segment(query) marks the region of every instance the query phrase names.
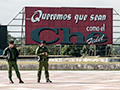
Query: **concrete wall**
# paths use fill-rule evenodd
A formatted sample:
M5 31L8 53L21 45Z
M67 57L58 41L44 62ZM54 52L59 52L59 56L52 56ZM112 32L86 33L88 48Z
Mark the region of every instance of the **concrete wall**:
M49 67L49 69L56 70L63 70L61 69L68 70L120 70L120 64L50 64ZM57 61L62 62L75 62L80 61L78 62L84 61L84 62L88 61L97 62L109 62L120 61L119 59L115 59L101 58L49 58L49 61L54 62L59 62ZM38 68L38 64L19 64L18 67L19 69L24 70L37 70ZM0 70L6 70L7 68L7 64L0 64ZM29 60L25 59L28 61L37 61L37 59L27 59ZM22 61L26 61L23 59L18 59L18 60Z
M108 62L108 58L78 58L74 57L76 58L49 58L49 61L56 61L67 62L65 61L69 62L73 62L80 61L78 62L82 61L87 62L87 61L98 62Z
M49 69L54 70L63 70L61 69L68 70L120 70L120 64L50 64L49 67ZM24 70L37 70L38 66L38 64L21 64L23 65L19 64L18 67L19 69ZM0 70L6 70L7 68L7 64L1 64L0 66Z

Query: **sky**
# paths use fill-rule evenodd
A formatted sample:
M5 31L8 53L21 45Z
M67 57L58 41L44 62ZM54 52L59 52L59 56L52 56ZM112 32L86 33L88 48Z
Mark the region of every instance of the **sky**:
M112 8L118 12L119 14L120 12L120 0L0 0L0 24L2 25L6 25L20 12L23 8L24 7L30 6L33 7L33 6L36 7L77 7L81 8L79 7L85 8L83 7L87 8L85 7L90 8L88 7L92 8L90 7L96 8L94 7L99 8ZM21 34L19 33L11 33L11 35L17 37L15 36L20 37L21 37ZM113 37L117 37L118 38L120 34L119 33L115 34L117 33L114 34L113 32ZM13 29L14 28L10 27L9 26L8 31L13 30ZM20 29L16 28L18 29L16 30L22 30ZM19 23L22 24L22 22ZM119 24L120 22L118 23L116 24ZM19 28L21 28L20 26ZM14 29L16 29L15 27ZM120 16L119 17L120 19Z
M6 25L17 15L19 11L21 11L23 7L28 6L46 7L90 7L105 8L114 8L119 14L120 12L120 0L0 0L0 22L2 25Z

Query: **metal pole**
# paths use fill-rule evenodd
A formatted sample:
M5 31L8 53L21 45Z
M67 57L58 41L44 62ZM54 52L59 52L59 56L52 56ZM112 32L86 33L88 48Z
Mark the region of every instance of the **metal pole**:
M106 50L105 54L107 57L107 44L106 46Z
M24 8L22 11L22 21L21 34L21 47L24 46L24 55L26 55L25 49L25 45L22 45L23 37L23 29L24 25L23 27L24 23ZM23 44L24 44L24 43L23 42Z
M96 56L96 45L94 45L94 56Z
M60 45L60 55L62 55L62 45Z

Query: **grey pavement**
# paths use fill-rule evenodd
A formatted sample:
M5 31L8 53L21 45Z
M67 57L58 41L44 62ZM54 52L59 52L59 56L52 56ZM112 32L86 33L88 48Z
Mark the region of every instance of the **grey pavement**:
M10 84L8 80L8 72L6 71L0 71L0 90L33 90L120 90L120 71L49 71L50 73L50 79L54 82L52 83L46 83L45 77L44 75L44 71L42 72L42 76L41 83L37 83L37 71L20 71L21 75L22 78L25 83L23 84L19 84L18 80L14 71L12 72L13 74L13 78L14 84Z

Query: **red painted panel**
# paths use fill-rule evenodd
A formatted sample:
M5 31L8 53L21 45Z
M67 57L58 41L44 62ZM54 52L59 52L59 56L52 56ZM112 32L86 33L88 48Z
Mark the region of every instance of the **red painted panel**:
M77 8L57 7L26 7L25 9L26 19L25 17L26 22L25 26L26 44L38 44L37 42L33 40L31 36L31 32L35 30L36 29L47 27L50 28L58 28L58 34L57 36L55 32L49 30L45 30L40 33L35 35L39 35L40 40L45 40L48 42L53 40L58 37L60 39L54 43L50 43L53 44L60 44L61 41L62 43L64 38L63 35L63 31L59 29L62 28L69 28L70 30L70 34L75 32L79 32L82 33L85 39L85 41L88 44L97 44L95 43L91 43L86 41L88 40L86 38L88 34L95 32L99 32L104 33L107 37L107 41L103 43L97 43L98 44L102 45L103 44L112 44L113 42L113 12L112 8ZM70 37L70 42L73 42L74 45L76 41L77 43L77 39L74 35L71 39ZM60 16L58 15L63 15L60 21L60 18L56 18ZM94 31L90 31L90 29L94 29ZM99 27L99 29L101 30L97 31ZM32 16L34 16L33 18L32 20ZM36 15L35 13L36 11ZM101 29L102 27L102 31Z

